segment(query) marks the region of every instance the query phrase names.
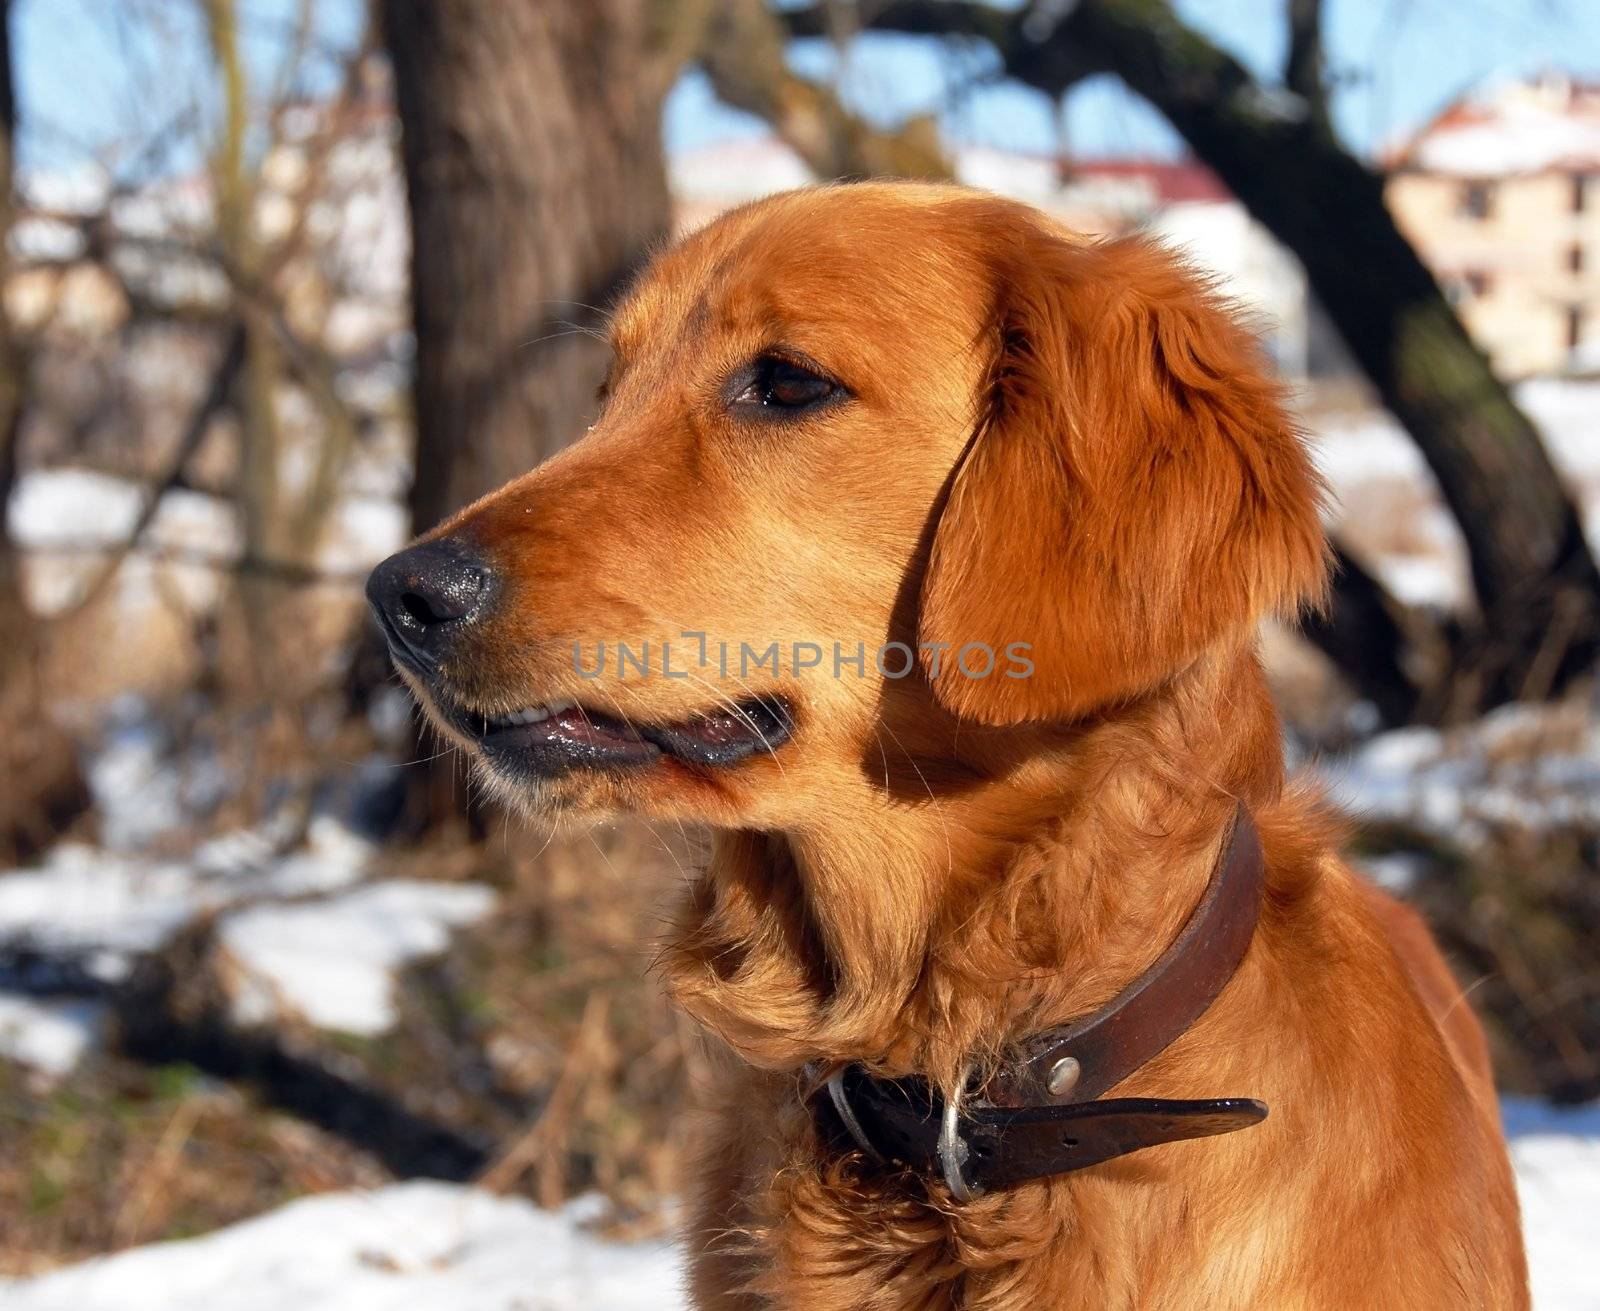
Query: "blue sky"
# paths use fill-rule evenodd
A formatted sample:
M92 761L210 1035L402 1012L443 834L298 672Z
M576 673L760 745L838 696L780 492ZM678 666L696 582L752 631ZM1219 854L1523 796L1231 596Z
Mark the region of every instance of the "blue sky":
M126 152L176 122L190 142L213 103L197 0L15 0L14 43L25 167L60 168L111 149ZM1335 117L1346 140L1367 153L1415 125L1464 88L1497 76L1513 76L1553 67L1600 79L1600 4L1593 0L1325 0L1327 46L1336 74ZM1064 144L1080 154L1174 154L1182 148L1160 117L1112 78L1096 78L1071 94L1063 111L1027 88L997 82L981 59L931 41L873 35L850 58L841 83L854 104L878 118L938 108L956 138L1013 148L1053 152ZM1268 78L1277 74L1286 40L1282 0L1177 0L1184 15ZM681 149L760 132L759 123L716 103L702 77L691 74L673 91L663 129L669 148ZM272 86L297 6L295 0L241 0L253 73L259 90ZM315 40L324 57L312 61L308 90L328 86L338 57L358 36L360 7L356 0L321 0ZM803 73L833 74L833 52L820 42L798 43L791 57Z

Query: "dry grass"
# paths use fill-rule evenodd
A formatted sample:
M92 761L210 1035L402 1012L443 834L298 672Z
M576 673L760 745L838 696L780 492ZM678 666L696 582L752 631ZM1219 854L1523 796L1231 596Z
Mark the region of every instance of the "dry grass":
M0 1274L19 1275L146 1242L197 1234L252 1215L291 1196L378 1182L382 1174L340 1142L301 1123L270 1112L236 1090L208 1082L184 1066L147 1070L109 1059L83 1069L65 1086L47 1094L31 1090L14 1066L0 1062L0 1258Z
M438 1050L438 1032L452 1030L460 1047L481 1052L490 1095L476 1098L480 1106L493 1105L501 1151L483 1180L494 1188L523 1190L547 1206L586 1190L600 1189L616 1204L618 1218L652 1224L676 1186L687 1088L700 1071L698 1034L671 1008L649 970L662 930L664 905L700 858L700 843L690 835L625 826L540 847L528 834L508 833L491 868L466 860L502 886L502 905L489 922L465 933L448 959L411 973L400 1030L384 1044L390 1052Z
M1506 1091L1576 1102L1600 1097L1600 833L1575 828L1551 833L1501 825L1485 845L1465 854L1392 827L1372 834L1388 849L1408 847L1423 857L1412 899L1421 907L1490 1035L1499 1085Z

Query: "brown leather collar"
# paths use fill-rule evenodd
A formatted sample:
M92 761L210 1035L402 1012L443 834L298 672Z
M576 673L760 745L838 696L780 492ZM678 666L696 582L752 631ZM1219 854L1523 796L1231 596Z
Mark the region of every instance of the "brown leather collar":
M1095 1100L1154 1058L1199 1019L1236 971L1253 937L1263 895L1264 863L1258 832L1241 803L1225 849L1199 902L1174 942L1130 986L1088 1016L1032 1037L978 1089L949 1104L921 1078L879 1080L855 1064L836 1071L821 1087L829 1095L812 1097L825 1134L875 1160L943 1177L953 1196L964 1201L988 1189L1080 1169L1159 1143L1229 1132L1259 1123L1268 1114L1266 1104L1246 1097L1189 1101L1154 1099Z

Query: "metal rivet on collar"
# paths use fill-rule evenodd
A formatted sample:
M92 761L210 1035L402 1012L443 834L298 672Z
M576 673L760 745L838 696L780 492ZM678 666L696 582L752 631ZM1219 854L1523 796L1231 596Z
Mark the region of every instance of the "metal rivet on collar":
M1077 1059L1069 1056L1061 1058L1051 1066L1047 1079L1047 1088L1050 1095L1058 1097L1066 1095L1077 1085L1082 1073L1082 1067Z

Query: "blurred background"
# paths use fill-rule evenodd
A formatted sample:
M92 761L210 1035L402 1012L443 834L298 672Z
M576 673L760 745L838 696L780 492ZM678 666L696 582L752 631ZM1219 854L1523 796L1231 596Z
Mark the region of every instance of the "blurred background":
M408 538L582 433L605 359L593 329L647 252L735 204L814 180L879 175L951 178L1023 199L1092 234L1145 230L1184 250L1249 310L1315 441L1342 566L1334 608L1308 631L1265 634L1290 753L1356 813L1358 858L1424 907L1491 1030L1521 1184L1540 1310L1600 1307L1592 1250L1600 1196L1600 567L1600 7L1583 0L875 0L0 0L0 1057L0 1302L26 1311L167 1308L177 1287L222 1307L678 1307L673 1193L699 1051L647 974L664 910L703 856L696 835L628 827L546 842L474 794L458 759L423 731L366 623L359 587L368 568Z

